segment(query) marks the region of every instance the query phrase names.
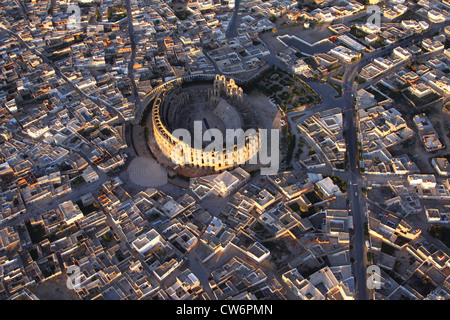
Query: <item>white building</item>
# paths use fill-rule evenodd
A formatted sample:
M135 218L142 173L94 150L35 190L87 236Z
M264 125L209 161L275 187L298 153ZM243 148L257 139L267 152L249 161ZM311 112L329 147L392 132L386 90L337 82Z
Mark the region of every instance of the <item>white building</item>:
M59 205L59 208L63 216L65 221L68 225L84 217L83 213L82 213L77 204L75 204L70 200L65 202L64 202Z
M430 10L428 13L428 17L431 22L436 23L440 23L445 21L445 16L441 13L435 10Z
M393 51L394 54L400 58L404 60L408 59L412 56L411 55L409 51L405 49L400 47L396 47Z
M260 263L264 260L270 255L270 251L266 248L260 243L256 242L248 248L245 252L247 255L258 263Z
M376 25L377 24L367 23L366 23L361 26L362 31L369 34L376 34L381 32L381 27Z
M429 28L429 24L425 21L420 21L419 24L423 30L427 30Z
M5 106L12 114L13 112L13 114L18 112L18 110L17 105L15 100L13 100L15 99L11 100L6 103L5 102Z
M426 96L431 93L433 92L432 89L425 84L423 83L418 83L416 84L412 84L408 89L409 91L419 98Z
M439 222L441 221L441 217L440 213L438 209L426 209L426 215L428 224L429 223L434 223Z
M445 158L433 158L431 162L431 163L439 175L444 176L450 176L450 165L449 161Z
M346 35L342 35L338 37L339 41L349 46L357 51L361 51L365 49L365 46L354 40L353 39Z
M215 217L214 217L205 231L207 233L213 235L213 236L218 234L223 228L223 224L221 220Z
M407 179L411 186L418 187L420 186L423 189L434 189L436 186L436 179L434 175L432 174L416 174L412 175L409 175Z
M227 171L224 171L224 172L220 174L213 180L214 188L214 189L220 196L225 197L229 195L239 183L239 179L234 176L234 175Z
M309 66L303 59L299 59L292 67L292 71L297 74L301 74L310 70Z
M422 41L422 47L427 50L431 52L442 50L445 48L444 44L443 44L439 41L434 40L427 38Z
M160 241L161 237L158 232L153 229L146 233L142 234L136 239L132 242L132 245L134 249L140 253L140 254L145 255L145 253L157 245Z
M44 134L50 130L51 129L47 126L40 128L38 128L33 125L31 125L26 131L29 136L34 139L38 139Z
M339 187L334 184L330 177L321 180L316 183L316 185L326 198L329 198L333 196L338 195L342 193L339 188Z
M329 54L333 55L347 62L351 62L353 58L354 59L357 59L360 55L352 50L347 48L343 46L339 46L334 48L329 51Z
M99 180L99 177L95 170L89 165L83 172L81 175L83 178L87 183L91 183L96 181Z
M401 14L404 14L408 9L408 7L402 4L397 4L393 7L394 11L395 11Z

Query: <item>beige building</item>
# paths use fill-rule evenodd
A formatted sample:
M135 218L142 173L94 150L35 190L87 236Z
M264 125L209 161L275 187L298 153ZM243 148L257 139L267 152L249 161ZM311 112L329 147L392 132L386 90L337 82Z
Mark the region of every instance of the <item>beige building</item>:
M324 195L327 198L337 195L341 194L342 193L339 188L339 187L334 184L330 177L321 180L316 183L316 185L319 189Z
M68 225L84 217L83 213L82 213L77 204L74 204L71 200L64 202L59 205L59 208L63 216L65 221Z
M445 158L433 158L431 162L431 163L439 175L444 176L449 176L450 174L450 165L449 161Z

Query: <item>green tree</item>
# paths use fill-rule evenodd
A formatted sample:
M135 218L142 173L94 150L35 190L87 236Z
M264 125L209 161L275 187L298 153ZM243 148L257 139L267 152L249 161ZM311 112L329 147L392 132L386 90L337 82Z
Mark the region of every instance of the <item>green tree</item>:
M300 206L300 211L303 212L308 212L308 206L304 203L303 202Z
M109 232L105 234L102 237L105 242L109 242L113 240L113 237L111 233Z
M361 192L363 195L367 195L367 189L364 187L361 188Z
M436 226L432 226L429 230L429 233L432 237L437 239L441 239L442 235L441 227L437 225Z
M112 8L110 7L108 7L106 13L107 13L107 17L109 21L110 20L112 16Z
M98 8L95 9L96 21L99 22L101 21L101 15Z

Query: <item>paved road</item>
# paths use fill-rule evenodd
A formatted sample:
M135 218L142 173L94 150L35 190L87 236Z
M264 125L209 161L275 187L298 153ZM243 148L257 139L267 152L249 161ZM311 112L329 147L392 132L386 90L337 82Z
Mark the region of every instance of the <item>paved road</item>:
M238 11L239 13L240 0L235 0L235 7L233 13L231 17L230 22L226 31L226 37L229 38L233 38L238 36L238 32L239 20Z
M356 117L353 102L353 95L359 87L354 82L362 63L366 60L361 60L352 64L344 64L344 74L342 82L343 92L342 97L336 99L330 91L330 86L322 84L316 81L306 81L316 92L322 96L323 104L315 108L312 112L316 112L338 107L342 109L343 113L343 125L346 135L347 150L349 162L349 170L347 174L336 173L339 175L348 178L350 183L349 190L347 194L350 205L350 214L353 215L354 229L352 232L353 256L355 261L353 265L353 270L356 286L356 298L359 300L368 300L368 294L366 284L366 280L364 224L365 220L364 202L360 198L360 189L363 184L363 178L359 172L358 157L358 146ZM276 56L274 51L268 46L271 55L265 58L266 61L289 72L287 66ZM307 116L298 119L293 125L294 127ZM369 62L373 57L371 56L364 58ZM287 118L291 118L290 114Z
M343 96L337 99L331 94L329 85L324 85L317 81L306 81L318 94L322 96L323 104L317 109L324 110L331 108L340 107L343 111L343 126L346 133L347 150L349 161L350 182L349 191L347 194L354 223L354 229L352 232L353 255L354 259L353 270L356 286L356 299L361 300L367 300L368 298L366 283L366 269L364 255L364 211L359 197L363 179L360 174L358 166L358 157L357 128L353 103L353 94L357 91L357 86L354 81L362 62L370 62L373 56L368 54L365 59L351 64L343 64L345 72L342 80ZM292 71L277 57L274 49L266 42L270 54L263 59L270 64L279 67L288 72ZM291 125L296 126L303 117L295 122L297 123ZM376 54L384 54L381 52Z
M341 98L336 99L329 91L329 86L312 81L305 81L319 94L323 97L323 104L316 106L312 111L299 112L287 115L293 128L313 113L337 107L343 109L343 126L346 133L347 150L349 161L349 171L345 173L333 173L349 179L350 184L348 193L347 194L350 205L350 214L353 215L354 229L352 232L353 256L355 260L353 266L353 270L356 286L356 298L359 300L368 300L368 295L366 281L365 251L364 246L365 241L364 234L364 225L365 219L364 202L360 198L360 189L363 184L363 179L359 171L358 159L357 126L355 112L353 104L353 94L356 92L357 86L354 81L360 67L361 62L357 62L352 64L344 64L345 70L342 82L343 90L343 94ZM273 50L266 61L280 67L289 72L286 66L275 56ZM293 124L291 118L298 113L306 113L306 115L298 119Z
M349 170L351 174L350 185L347 194L348 200L350 204L350 213L353 217L354 229L352 233L353 255L354 259L353 268L353 272L355 280L356 299L361 300L368 300L368 295L366 281L366 270L364 254L364 220L365 222L364 214L365 212L359 197L363 179L360 175L358 161L358 143L356 117L353 104L353 97L356 87L354 80L358 72L359 63L356 63L350 66L347 64L343 78L343 96L345 103L343 107L343 125L345 132L345 136L347 147L347 153L349 161Z
M349 101L349 107L343 110L344 120L344 128L346 131L347 150L349 162L349 169L351 173L351 188L349 188L348 197L353 218L354 228L352 238L354 262L353 266L353 270L356 283L356 298L359 300L368 300L368 292L366 284L365 246L364 229L364 223L366 220L364 213L365 199L360 197L361 193L360 190L364 181L360 174L358 166L357 121L355 112L352 107L353 94L358 88L354 83L354 79L359 69L369 63L375 58L392 51L394 47L405 45L411 43L411 39L406 39L388 48L369 54L353 66L347 66L343 81L344 98ZM442 27L434 25L425 33L414 38L417 43L425 37L439 30ZM387 72L392 72L395 70L391 70ZM370 85L370 83L362 86Z

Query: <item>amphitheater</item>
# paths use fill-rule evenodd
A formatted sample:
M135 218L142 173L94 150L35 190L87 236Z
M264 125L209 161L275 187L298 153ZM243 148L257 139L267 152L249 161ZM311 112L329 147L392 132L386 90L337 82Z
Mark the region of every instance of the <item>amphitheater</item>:
M219 172L245 163L258 153L257 131L261 126L261 122L255 109L245 97L242 88L237 85L233 79L228 79L224 76L215 74L214 78L178 78L157 88L155 97L146 108L151 108L151 126L149 132L150 147L153 153L161 164L185 176L199 176ZM201 123L201 134L207 129L217 129L223 134L222 150L204 148L211 142L202 141L201 146L192 144L193 140L185 141L180 137L173 134L176 129L184 129L193 137ZM235 136L226 134L228 129L241 129L242 140ZM257 135L251 138L245 135L250 132L252 128ZM227 144L233 146L232 148L226 149ZM245 141L245 143L236 143L236 141Z

